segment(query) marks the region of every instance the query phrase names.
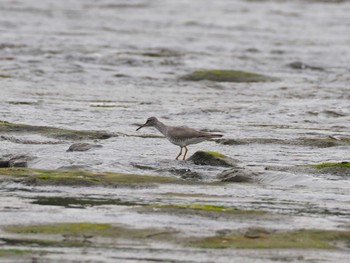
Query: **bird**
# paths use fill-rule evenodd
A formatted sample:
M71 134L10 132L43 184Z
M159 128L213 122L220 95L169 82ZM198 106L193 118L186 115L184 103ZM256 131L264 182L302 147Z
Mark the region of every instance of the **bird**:
M186 126L170 126L166 125L160 121L155 117L149 117L145 123L136 129L137 131L144 127L154 127L160 132L172 143L180 147L180 152L176 157L176 161L182 154L183 147L185 148L185 152L183 156L184 161L188 152L187 146L191 144L195 144L214 138L219 138L223 136L222 134L212 133L200 131L190 128Z

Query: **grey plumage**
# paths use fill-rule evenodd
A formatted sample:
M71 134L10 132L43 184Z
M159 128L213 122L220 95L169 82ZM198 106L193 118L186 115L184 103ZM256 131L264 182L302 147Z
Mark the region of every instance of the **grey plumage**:
M204 132L195 130L186 126L168 126L161 122L155 117L151 117L147 119L146 123L139 127L137 131L144 127L154 127L160 131L170 142L176 145L180 146L180 152L176 158L177 160L181 156L183 147L185 149L185 153L182 160L185 160L188 150L186 146L193 144L199 143L213 138L218 138L224 135L219 134Z

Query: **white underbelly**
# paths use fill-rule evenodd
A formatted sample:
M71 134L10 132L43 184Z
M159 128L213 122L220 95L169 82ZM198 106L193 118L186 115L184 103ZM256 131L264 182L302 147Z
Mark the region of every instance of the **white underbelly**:
M170 142L181 147L182 147L192 144L196 144L204 141L208 139L203 137L199 137L197 138L190 138L183 140L169 139Z

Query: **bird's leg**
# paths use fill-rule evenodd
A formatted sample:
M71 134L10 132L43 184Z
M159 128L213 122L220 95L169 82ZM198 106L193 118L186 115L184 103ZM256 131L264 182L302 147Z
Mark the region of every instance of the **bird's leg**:
M185 153L183 157L183 160L185 160L188 150L189 149L185 146L184 145L185 151Z
M176 160L179 160L177 159L181 156L182 152L182 148L184 147L180 147L180 153L177 155Z

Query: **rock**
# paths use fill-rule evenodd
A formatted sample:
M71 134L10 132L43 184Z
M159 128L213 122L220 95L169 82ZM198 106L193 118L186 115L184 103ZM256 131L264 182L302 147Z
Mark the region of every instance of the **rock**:
M201 70L199 71L195 71L180 78L182 79L190 81L195 81L208 80L218 82L266 82L275 81L279 79L268 76L256 73L242 71L236 70Z
M204 151L198 151L192 155L188 160L198 165L205 165L218 166L231 167L236 166L239 161L216 152Z
M108 133L101 131L72 130L58 128L45 126L37 126L22 124L17 124L11 123L4 121L0 121L0 133L31 133L38 134L49 137L61 140L84 140L88 139L92 140L99 139L107 139L113 137L117 137L117 134Z
M169 170L167 170L171 173L179 176L183 179L190 179L199 180L204 178L198 173L189 169L177 169L173 168Z
M34 157L23 155L5 155L7 156L3 156L0 160L0 168L15 167L27 167L28 162L34 159Z
M225 145L238 145L245 144L247 143L241 140L233 139L222 138L224 139L218 139L217 138L216 143L219 143Z
M339 162L337 163L323 163L312 165L312 167L316 169L316 173L329 174L341 176L349 176L350 174L350 162Z
M307 69L311 70L324 71L324 68L315 66L308 65L301 62L294 62L287 64L287 66L293 69L300 70Z
M9 161L7 160L0 160L0 168L5 168L9 167Z
M101 145L92 144L86 143L75 143L71 145L67 151L67 152L80 151L87 151L93 148L100 148L103 146Z
M221 181L222 182L235 182L239 183L244 182L250 182L252 181L254 176L257 176L253 172L244 168L238 167L236 167L231 169L223 171L223 172L217 175L217 179Z

